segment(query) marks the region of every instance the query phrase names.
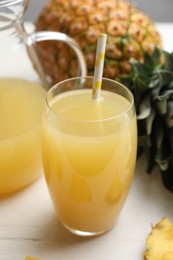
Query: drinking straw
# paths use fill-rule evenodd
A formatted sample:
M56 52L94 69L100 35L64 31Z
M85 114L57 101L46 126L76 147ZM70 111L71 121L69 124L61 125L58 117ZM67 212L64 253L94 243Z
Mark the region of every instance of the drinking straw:
M106 34L102 34L100 33L98 37L97 48L96 53L96 57L94 73L93 86L92 92L92 96L94 100L99 101L101 92L102 78L104 62L105 53L106 45L107 36Z

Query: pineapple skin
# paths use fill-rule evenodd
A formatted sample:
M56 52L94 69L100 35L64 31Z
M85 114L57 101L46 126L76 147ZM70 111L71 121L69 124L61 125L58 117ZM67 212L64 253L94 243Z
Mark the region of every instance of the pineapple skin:
M41 12L35 23L36 31L45 30L62 32L73 38L80 46L86 61L89 75L93 75L95 63L96 46L99 33L105 33L108 35L106 52L105 57L104 76L113 79L120 75L128 75L131 68L129 60L132 57L142 62L144 50L151 54L153 52L155 45L161 47L161 37L157 30L155 25L150 18L141 11L127 1L123 0L70 0L50 0ZM75 53L62 42L46 41L46 42L37 44L36 49L41 62L46 73L54 83L58 82L64 79L78 75L78 64Z
M144 254L144 259L147 260L173 260L173 224L169 219L165 217L157 224L153 227L151 232L147 238L146 243L147 248Z

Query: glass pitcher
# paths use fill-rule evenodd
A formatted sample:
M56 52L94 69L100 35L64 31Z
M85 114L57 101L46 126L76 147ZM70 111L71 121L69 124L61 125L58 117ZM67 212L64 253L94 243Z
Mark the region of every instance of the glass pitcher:
M23 24L23 15L29 1L23 0L1 0L0 3L0 121L1 119L0 128L0 196L16 191L26 186L34 181L42 174L41 151L40 143L41 136L40 129L42 113L42 108L46 90L48 89L48 80L43 70L33 45L37 42L47 40L57 40L62 41L69 45L75 52L78 58L79 70L80 74L85 76L86 72L86 65L82 54L76 42L66 35L62 33L54 32L37 32L30 34L27 33Z

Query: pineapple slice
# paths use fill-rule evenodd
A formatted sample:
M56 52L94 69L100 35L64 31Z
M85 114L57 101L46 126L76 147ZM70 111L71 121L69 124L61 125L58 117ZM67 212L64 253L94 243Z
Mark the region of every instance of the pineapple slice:
M165 217L157 224L153 227L151 232L147 238L146 242L147 248L147 249L144 254L144 259L147 260L173 260L173 224L169 219Z

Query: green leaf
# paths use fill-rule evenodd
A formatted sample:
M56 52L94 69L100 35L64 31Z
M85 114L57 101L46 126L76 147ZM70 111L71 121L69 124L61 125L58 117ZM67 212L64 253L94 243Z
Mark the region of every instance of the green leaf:
M167 110L167 104L166 100L163 99L163 100L156 99L155 102L156 108L157 106L157 111L158 111L160 115L162 115L166 114Z
M169 99L167 98L171 98L169 97L173 95L173 89L169 89L165 91L160 95L157 95L155 98L155 100L163 101Z
M153 66L155 69L155 70L161 67L162 66L161 61L161 55L163 51L163 50L160 49L156 46L152 55L151 55L153 62Z
M153 111L152 109L150 114L146 119L146 130L149 137L152 131L153 121L155 117L156 112L155 112L154 108Z
M151 108L150 99L149 101L149 96L145 96L145 98L142 98L144 99L140 102L138 112L137 119L139 120L146 119L150 115L152 110Z
M158 76L159 74L160 80L160 86L162 86L169 85L173 80L173 72L171 71L170 71L163 69L159 69L157 72Z
M139 136L138 140L138 144L141 146L145 146L148 140L148 136L146 135L141 135L143 136Z
M172 115L170 116L169 117L166 113L166 119L165 119L167 126L167 127L171 128L173 128L173 119ZM172 130L173 130L173 129L172 129Z
M166 171L168 169L168 165L169 161L168 159L163 160L159 157L161 156L158 156L159 152L158 150L158 153L155 159L156 163L160 166L159 167L162 171Z
M173 169L173 154L169 159L169 161L168 168L164 171L161 172L161 174L164 185L169 191L173 192L173 173L172 175Z
M138 74L145 75L151 72L150 66L149 68L148 65L144 63L140 63L136 60L133 58L131 58L130 61L130 63L132 66L134 73Z
M160 87L160 83L161 79L160 75L155 73L155 74L152 75L150 79L150 81L148 85L148 87L152 89L153 88L159 88Z
M161 170L164 186L173 192L173 53L168 53L156 47L152 55L145 53L144 56L144 62L140 62L133 59L130 60L131 66L131 71L128 78L126 78L126 83L133 92L137 114L138 132L138 144L139 152L144 151L148 160L147 171L150 173L157 164ZM164 63L160 62L164 59Z
M167 103L167 112L168 116L173 118L173 100L168 100Z
M169 53L165 51L163 51L165 61L163 67L165 69L169 71L173 71L173 53Z

